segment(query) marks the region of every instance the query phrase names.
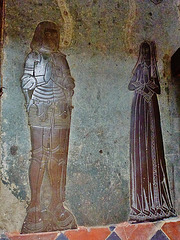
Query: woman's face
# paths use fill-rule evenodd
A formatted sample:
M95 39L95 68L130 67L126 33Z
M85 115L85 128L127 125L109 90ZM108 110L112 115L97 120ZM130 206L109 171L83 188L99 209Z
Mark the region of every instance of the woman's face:
M142 48L142 52L143 58L146 63L149 63L150 61L151 56L150 53L150 48L148 44L146 43L144 44L143 44Z
M56 51L58 48L59 41L58 32L56 30L52 29L45 29L44 33L43 44L43 48L44 48L50 51Z

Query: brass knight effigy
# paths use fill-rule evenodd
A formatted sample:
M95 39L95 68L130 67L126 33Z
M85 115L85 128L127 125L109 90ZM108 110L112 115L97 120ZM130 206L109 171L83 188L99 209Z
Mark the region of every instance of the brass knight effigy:
M65 194L66 174L68 151L70 127L73 90L75 86L65 55L58 50L59 46L59 30L56 24L45 20L37 25L30 47L32 51L28 55L25 62L24 73L22 77L22 89L25 96L31 135L32 153L32 157L29 172L29 177L31 192L31 200L27 210L27 214L22 227L22 233L50 231L69 229L77 227L75 219L73 215L63 204L65 200ZM51 199L49 205L46 209L42 209L41 200L41 189L45 171L47 172L51 188Z

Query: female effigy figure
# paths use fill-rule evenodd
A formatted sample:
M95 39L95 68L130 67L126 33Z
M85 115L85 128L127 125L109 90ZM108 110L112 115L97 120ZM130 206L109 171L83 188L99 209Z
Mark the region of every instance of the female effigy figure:
M27 214L22 227L22 233L38 232L60 230L68 229L77 227L75 219L71 212L63 205L65 197L66 172L68 151L70 127L72 104L72 100L73 90L75 86L65 55L58 50L59 46L59 30L55 23L49 21L45 21L38 24L36 29L30 46L32 50L28 55L25 62L24 73L22 77L22 87L26 100L26 104L31 134L32 156L29 172L29 177L31 192L31 201L27 209ZM47 209L42 209L41 198L41 190L42 182L44 177L45 171L47 171L51 188L51 199Z
M169 187L165 161L162 136L161 129L159 108L156 94L160 94L160 89L159 78L156 59L156 48L154 42L143 42L140 47L139 56L138 60L133 71L133 75L128 87L130 90L135 92L132 104L130 136L130 202L131 208L129 221L134 222L153 221L176 215L172 202Z

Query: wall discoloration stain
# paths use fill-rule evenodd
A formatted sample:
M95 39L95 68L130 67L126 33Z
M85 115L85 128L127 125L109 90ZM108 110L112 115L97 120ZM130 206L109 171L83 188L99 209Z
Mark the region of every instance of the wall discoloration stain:
M60 47L64 48L69 46L71 44L73 33L73 22L71 14L67 5L66 0L57 0L58 5L60 9L61 14L64 21L64 35L62 40L61 38L62 42L60 42Z
M129 12L128 19L126 24L125 33L125 41L127 50L130 54L134 52L135 48L134 44L133 33L132 34L133 26L134 26L137 12L136 5L136 1L134 0L129 0Z

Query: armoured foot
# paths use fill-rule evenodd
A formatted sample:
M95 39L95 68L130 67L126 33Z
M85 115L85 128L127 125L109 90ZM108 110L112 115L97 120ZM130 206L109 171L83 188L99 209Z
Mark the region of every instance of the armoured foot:
M44 226L42 218L42 213L41 215L40 207L34 207L36 206L29 208L27 210L27 214L22 227L21 232L22 233L33 233L42 232L44 231L44 227L42 226Z
M46 225L46 231L60 231L68 229L76 229L77 227L76 221L74 216L73 215L69 210L64 207L62 203L59 203L53 210L49 208L48 209L45 213L44 211L44 217L43 217L45 225Z

